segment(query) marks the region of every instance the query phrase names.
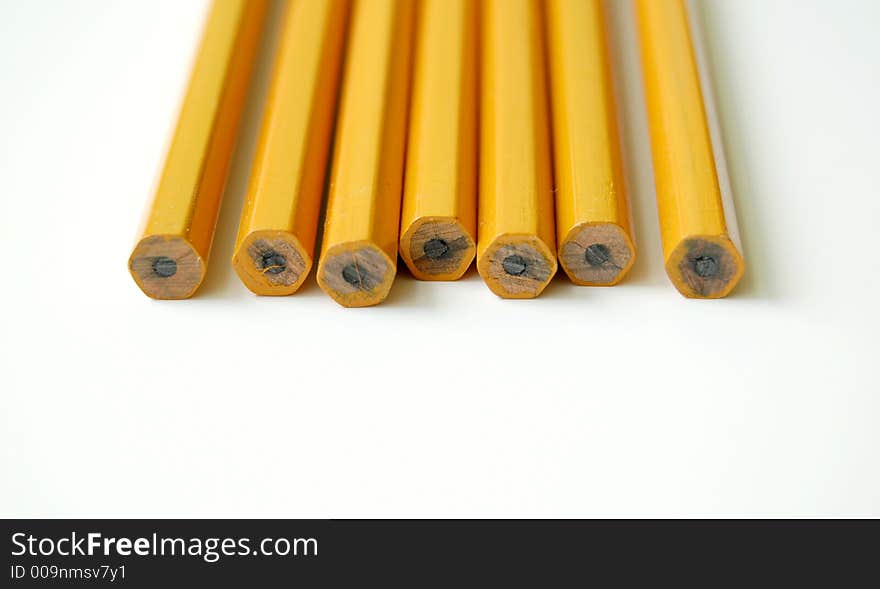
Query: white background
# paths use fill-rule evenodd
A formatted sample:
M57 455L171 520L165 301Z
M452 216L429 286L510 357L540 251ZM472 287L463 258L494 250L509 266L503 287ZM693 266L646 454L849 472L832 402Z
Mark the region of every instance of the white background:
M537 301L504 301L491 294L473 271L459 283L419 283L402 270L385 305L348 311L334 304L310 279L299 294L286 298L256 298L240 284L229 264L258 123L272 37L268 38L228 190L206 282L194 300L154 302L139 292L126 270L127 257L161 163L204 16L204 1L1 1L0 6L0 247L6 262L0 283L0 516L597 516L880 515L880 423L878 275L880 48L880 3L872 1L711 0L702 5L748 269L734 296L722 301L686 301L671 287L663 272L635 49L627 35L620 42L625 94L626 136L639 260L624 284L608 290L573 287L560 275ZM624 3L616 3L617 29L632 33Z

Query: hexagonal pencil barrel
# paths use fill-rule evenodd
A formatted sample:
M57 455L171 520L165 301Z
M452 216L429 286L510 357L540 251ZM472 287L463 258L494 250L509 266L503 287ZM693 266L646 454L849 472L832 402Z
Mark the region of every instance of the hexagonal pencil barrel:
M476 45L478 4L470 0L426 0L421 4L418 16L404 191L401 219L400 253L414 277L425 280L457 280L467 269L475 256L476 216L476 131Z
M479 273L494 294L507 298L530 298L539 296L557 270L549 136L543 46L543 22L540 2L531 0L488 0L483 4L482 25L482 60L479 221L477 263Z
M322 289L344 307L357 307L377 304L386 298L396 274L396 267L409 88L411 51L415 6L413 0L360 0L354 5L337 126L337 133L317 280Z
M289 2L278 47L258 145L232 262L242 282L254 293L262 295L289 295L296 291L305 280L312 265L327 161L349 8L349 0L309 0L308 2Z
M179 299L191 297L203 282L225 183L267 8L266 0L215 0L211 8L176 127L154 198L147 213L142 234L129 259L129 269L138 286L150 297L160 299Z
M741 278L744 268L736 227L736 219L709 82L706 61L696 20L691 18L684 0L636 0L636 18L640 40L646 100L653 155L655 183L666 271L676 288L686 297L715 298L726 296Z
M548 55L553 131L556 192L556 220L559 262L571 281L580 285L613 285L620 281L635 261L635 251L621 159L614 91L608 52L605 14L603 0L550 0L547 5Z

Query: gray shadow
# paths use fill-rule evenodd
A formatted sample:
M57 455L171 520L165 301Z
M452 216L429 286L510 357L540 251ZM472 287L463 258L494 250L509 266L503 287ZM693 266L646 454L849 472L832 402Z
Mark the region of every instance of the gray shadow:
M422 308L436 306L436 298L434 293L425 293L424 291L433 289L425 289L418 279L414 278L409 272L402 260L399 260L397 274L387 297L379 306L391 305L397 308L417 307ZM417 294L418 289L423 292Z
M200 297L227 297L244 296L252 294L240 281L231 264L240 218L244 203L253 159L259 134L264 106L270 82L271 72L283 22L283 16L286 4L285 0L272 0L266 18L266 23L262 36L248 96L242 116L236 146L228 176L204 283L195 296Z
M738 83L729 57L730 49L716 16L706 9L704 3L694 3L697 7L692 17L702 26L707 60L709 64L708 81L715 97L722 138L738 222L745 264L745 272L741 281L730 296L737 297L777 298L779 293L773 270L775 262L770 254L774 249L770 241L771 233L766 215L761 212L760 202L751 170L760 167L750 159L756 151L748 149L749 138L741 131L747 127L741 123L745 115L739 107L738 95L749 90L746 86Z
M563 269L559 265L557 272L538 298L545 299L571 300L576 302L581 301L588 301L590 297L593 287L583 286L579 286L572 283Z
M434 282L419 280L413 276L403 259L399 257L397 275L387 298L381 305L392 305L396 307L427 308L437 308L442 306L442 299L443 295L442 288L453 283L449 281ZM465 282L471 280L481 281L476 271L475 260L460 279L454 282Z
M673 288L665 274L654 184L652 157L645 106L638 42L633 11L631 3L612 0L606 0L605 5L609 20L609 49L617 99L619 128L626 185L632 213L634 239L636 243L637 257L632 269L619 285L647 285Z

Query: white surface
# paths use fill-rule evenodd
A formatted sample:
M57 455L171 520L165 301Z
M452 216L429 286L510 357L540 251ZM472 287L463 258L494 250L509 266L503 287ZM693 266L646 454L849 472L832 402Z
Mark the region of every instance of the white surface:
M628 155L640 258L627 281L612 289L574 288L560 276L536 301L503 301L492 295L473 272L457 284L418 283L403 269L388 301L377 309L345 310L323 295L312 280L293 298L255 298L239 283L229 264L259 113L259 101L253 101L226 200L207 282L195 299L160 303L144 298L126 272L126 260L158 169L200 29L204 1L0 1L0 245L6 257L0 336L0 516L479 516L880 515L880 417L877 225L880 43L875 30L880 14L877 2L708 1L704 16L748 269L735 295L725 301L690 301L677 294L663 273L633 46L625 45Z

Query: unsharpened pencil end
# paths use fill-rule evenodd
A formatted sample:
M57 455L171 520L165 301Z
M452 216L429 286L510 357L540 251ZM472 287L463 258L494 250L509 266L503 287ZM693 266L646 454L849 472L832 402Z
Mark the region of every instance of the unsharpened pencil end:
M136 283L147 296L156 299L185 299L191 297L202 283L205 273L205 264L192 245L181 236L152 235L142 238L135 247L129 259L129 270Z
M232 265L239 277L246 287L257 295L270 296L283 296L292 294L298 290L305 280L312 265L312 259L295 236L287 231L260 230L248 234L240 243L233 256Z
M722 298L730 293L742 277L744 270L744 264L741 254L728 236L691 236L681 241L670 254L665 264L667 273L676 288L687 298Z
M392 260L384 251L372 242L356 242L339 244L328 249L322 256L318 266L317 281L320 287L339 304L346 307L361 307L375 305L383 301L387 297L396 275L396 260Z
M463 275L474 259L476 247L473 237L457 219L448 217L425 217L417 220L404 230L400 242L400 254L413 276L421 280L457 280Z
M635 262L635 248L628 234L619 225L612 223L583 223L573 228L559 245L559 262L565 272L574 284L586 286L609 286L619 283Z
M557 262L555 254L542 240L533 235L508 235L499 236L487 246L477 262L478 271L486 284L498 297L521 299L537 297L547 286L557 270Z

